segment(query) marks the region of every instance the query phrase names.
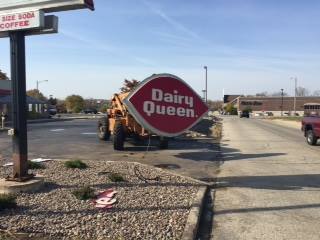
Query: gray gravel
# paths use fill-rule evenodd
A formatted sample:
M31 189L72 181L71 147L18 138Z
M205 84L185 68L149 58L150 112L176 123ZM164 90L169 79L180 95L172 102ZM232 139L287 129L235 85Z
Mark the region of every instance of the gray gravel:
M84 170L72 169L66 169L61 160L45 163L46 169L35 172L44 176L46 181L46 188L40 192L32 194L19 194L17 200L18 208L13 210L5 210L0 213L0 229L11 233L20 232L27 233L31 239L36 235L43 239L180 239L195 195L199 187L199 183L195 182L188 178L174 175L164 171L139 164L138 168L144 177L149 178L160 177L160 182L152 181L144 182L137 177L134 170L136 164L124 162L107 162L87 161L89 168ZM73 196L72 190L84 185L89 185L98 191L112 187L118 192L116 196L117 202L112 210L96 210L90 201L80 201ZM108 172L120 173L128 181L124 183L112 183L108 178ZM0 169L1 178L5 176L4 168Z

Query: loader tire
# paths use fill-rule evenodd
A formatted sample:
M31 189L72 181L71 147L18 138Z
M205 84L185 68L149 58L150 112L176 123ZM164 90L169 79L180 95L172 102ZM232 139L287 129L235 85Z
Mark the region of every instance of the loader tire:
M113 138L114 150L120 150L120 151L124 149L124 146L125 134L123 126L121 122L116 122L115 125L113 134Z
M161 138L163 137L160 138L159 147L161 149L168 149L168 138Z
M98 125L98 136L100 140L102 140L106 141L110 139L110 133L111 135L109 128L109 121L108 117L104 117L100 119L99 118Z

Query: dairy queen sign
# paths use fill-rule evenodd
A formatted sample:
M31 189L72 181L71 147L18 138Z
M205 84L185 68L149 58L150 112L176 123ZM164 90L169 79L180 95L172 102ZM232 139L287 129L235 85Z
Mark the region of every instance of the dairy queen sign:
M173 137L181 134L192 127L194 125L207 113L208 108L201 98L188 84L178 77L170 74L155 74L145 80L133 91L132 91L124 101L127 106L129 111L142 126L152 132L160 136Z

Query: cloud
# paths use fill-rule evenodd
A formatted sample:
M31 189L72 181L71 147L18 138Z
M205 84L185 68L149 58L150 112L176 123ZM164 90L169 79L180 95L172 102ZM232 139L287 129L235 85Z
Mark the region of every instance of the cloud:
M61 29L58 32L67 37L78 41L84 43L92 48L105 51L110 53L114 53L116 50L116 48L112 46L110 46L106 44L102 44L94 40L83 37L83 35L80 35L69 30Z
M62 29L58 31L66 37L76 40L83 43L87 45L88 48L95 49L97 50L106 52L113 56L115 55L124 58L130 59L138 63L143 64L147 66L154 66L155 64L154 62L148 59L144 58L140 56L134 56L128 53L117 47L105 44L106 43L101 43L92 39L86 38L81 35L78 34L68 30Z
M160 17L170 25L177 30L186 34L190 37L191 37L197 40L202 40L200 36L195 32L185 26L172 18L169 16L159 8L152 4L147 0L141 0L152 12L156 14Z

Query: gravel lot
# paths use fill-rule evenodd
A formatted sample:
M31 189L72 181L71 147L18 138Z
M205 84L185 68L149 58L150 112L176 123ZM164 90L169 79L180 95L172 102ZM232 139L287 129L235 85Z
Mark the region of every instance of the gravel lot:
M36 171L36 173L44 176L46 182L45 189L35 194L19 194L17 198L18 207L13 210L5 210L0 213L0 229L12 233L27 233L30 239L38 235L40 239L180 239L195 195L200 185L191 179L173 175L160 169L152 168L145 165L123 162L86 161L90 168L82 170L76 169L66 169L62 161L45 162L46 169ZM98 191L112 188L119 192L116 196L117 202L111 210L97 210L90 201L81 201L76 199L72 191L82 185L89 185ZM123 183L112 183L107 176L109 172L120 173L128 181ZM149 180L146 182L139 178L134 170L135 166L145 178L150 178L160 177L160 181ZM3 178L10 170L5 171L1 168L0 174Z

